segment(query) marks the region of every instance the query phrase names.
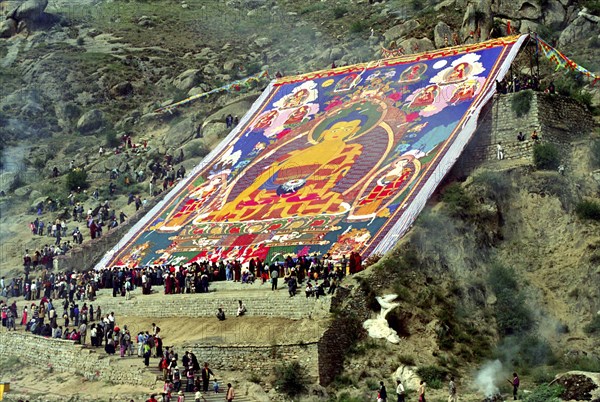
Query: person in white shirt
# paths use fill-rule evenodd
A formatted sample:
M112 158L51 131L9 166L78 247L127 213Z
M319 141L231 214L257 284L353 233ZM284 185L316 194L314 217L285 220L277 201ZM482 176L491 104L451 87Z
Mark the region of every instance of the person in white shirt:
M397 386L396 390L397 398L397 402L405 402L405 390L403 384L402 384L400 379L398 379L396 380Z

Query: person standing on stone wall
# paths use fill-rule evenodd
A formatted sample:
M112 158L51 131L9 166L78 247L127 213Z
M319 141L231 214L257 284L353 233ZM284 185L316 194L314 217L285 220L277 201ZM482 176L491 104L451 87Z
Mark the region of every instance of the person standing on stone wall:
M497 148L497 159L499 160L503 160L504 158L504 152L503 148L500 141L499 143L498 141Z

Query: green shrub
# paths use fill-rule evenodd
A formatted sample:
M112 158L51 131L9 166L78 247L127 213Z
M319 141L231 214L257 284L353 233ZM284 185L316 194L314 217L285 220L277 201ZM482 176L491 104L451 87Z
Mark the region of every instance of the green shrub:
M600 372L600 360L598 357L588 356L575 356L573 357L568 357L561 360L560 365L562 367L565 369L572 370L586 371L595 372Z
M524 397L523 402L557 402L561 401L560 396L563 393L564 389L561 385L540 385L531 392L531 393Z
M410 355L406 355L402 354L404 355L400 355L398 359L402 364L410 366L415 366L415 363L414 356Z
M120 144L120 140L121 139L117 138L117 134L115 130L108 130L106 133L106 146L109 148L114 148L119 146Z
M335 19L338 19L343 17L348 11L348 9L344 6L336 6L335 8L334 6L333 12Z
M275 377L274 384L279 390L281 392L293 397L306 391L307 387L306 386L308 376L304 367L298 361L294 361L290 363L283 363L275 367L274 370Z
M512 98L511 108L517 117L521 117L529 113L531 106L531 102L533 98L533 91L529 90L526 90L515 93Z
M263 378L258 372L252 371L254 372L251 372L247 380L255 384L260 384Z
M543 170L556 170L560 164L560 157L558 149L553 144L547 143L538 144L540 143L534 145L533 154L534 163L537 168Z
M452 183L445 188L442 194L442 201L447 204L449 212L454 216L464 217L470 215L474 208L475 203L471 196L464 190L460 183Z
M432 388L437 389L442 388L444 380L448 373L447 369L437 366L425 366L417 368L417 375L424 381Z
M600 0L583 0L583 5L587 8L590 13L595 15L600 16Z
M575 208L575 212L579 218L584 219L600 221L600 203L590 200L585 200L578 203Z
M77 190L78 188L85 189L89 187L87 180L87 175L86 171L80 168L75 168L70 171L67 175L66 180L66 186L69 191L73 190Z
M533 382L538 385L547 384L551 382L554 378L555 377L550 371L549 372L547 367L537 367L532 370L531 377Z
M347 392L342 392L337 399L332 399L332 402L363 402L363 398L353 397Z
M529 335L521 339L521 340L518 346L519 348L514 360L515 365L522 367L526 366L531 367L538 366L544 364L552 364L556 363L556 358L548 342L537 335Z
M321 2L317 2L319 3L315 3L308 5L300 10L300 15L308 14L313 12L322 10L326 8L326 4Z
M574 99L580 103L585 106L588 111L595 114L595 110L593 106L593 95L589 92L581 90L575 92L570 96Z
M353 33L360 33L364 31L368 28L368 24L361 20L357 21L354 21L350 26L350 32Z
M592 142L592 144L590 148L590 154L591 164L593 168L600 168L600 139L597 139Z
M473 178L473 183L477 185L481 185L485 190L486 197L498 201L507 199L511 193L512 187L511 179L505 172L491 171L482 171Z
M516 279L516 273L513 268L508 268L499 263L494 263L491 268L488 277L488 283L492 290L496 296L497 300L494 306L494 311L498 330L502 335L520 334L525 332L533 327L533 317L532 313L525 304L525 299L519 289L518 283Z
M591 322L584 327L584 332L588 334L600 334L600 315L596 314L593 318Z

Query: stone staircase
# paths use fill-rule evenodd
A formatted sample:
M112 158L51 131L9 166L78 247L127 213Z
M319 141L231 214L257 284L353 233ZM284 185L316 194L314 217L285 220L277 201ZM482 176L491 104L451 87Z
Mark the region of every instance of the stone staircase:
M209 402L224 402L227 388L227 382L216 381L219 383L219 393L215 393L213 390L213 384L211 380L208 393L203 393L204 398ZM243 395L240 391L236 389L236 384L232 384L235 392L235 396L234 401L239 402L256 402L256 400L247 395ZM185 392L186 379L184 378L181 383L181 390L184 393L186 401L195 401L195 392ZM146 369L156 375L157 380L157 384L163 384L163 376L161 371L156 367L151 366ZM178 392L172 392L172 400L176 400Z
M313 297L307 299L299 289L295 297L290 297L286 286L271 292L271 286L267 283L263 285L259 283L251 284L216 282L211 287L209 293L181 294L165 295L162 287L154 287L152 295L142 295L140 289L133 290L130 300L123 297L106 297L111 291L106 289L101 291L103 298L93 305L100 305L104 314L113 311L119 316L148 317L214 317L218 308L223 308L227 317L234 317L237 311L238 300L242 300L247 309L246 316L277 317L293 319L307 319L326 316L330 308L331 296L321 297L317 300Z

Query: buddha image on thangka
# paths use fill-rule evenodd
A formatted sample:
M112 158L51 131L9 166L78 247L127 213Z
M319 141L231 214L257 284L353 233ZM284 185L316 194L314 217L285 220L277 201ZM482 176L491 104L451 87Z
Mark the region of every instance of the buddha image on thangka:
M265 257L283 247L289 252L329 252L335 256L367 248L386 228L386 222L401 212L421 177L456 128L462 115L484 86L486 78L481 75L485 70L478 54L467 54L450 59L432 60L377 69L350 72L284 85L274 92L232 142L200 173L191 180L182 194L163 209L150 228L155 231L153 247L161 251L153 260L167 261L171 258L240 258Z

